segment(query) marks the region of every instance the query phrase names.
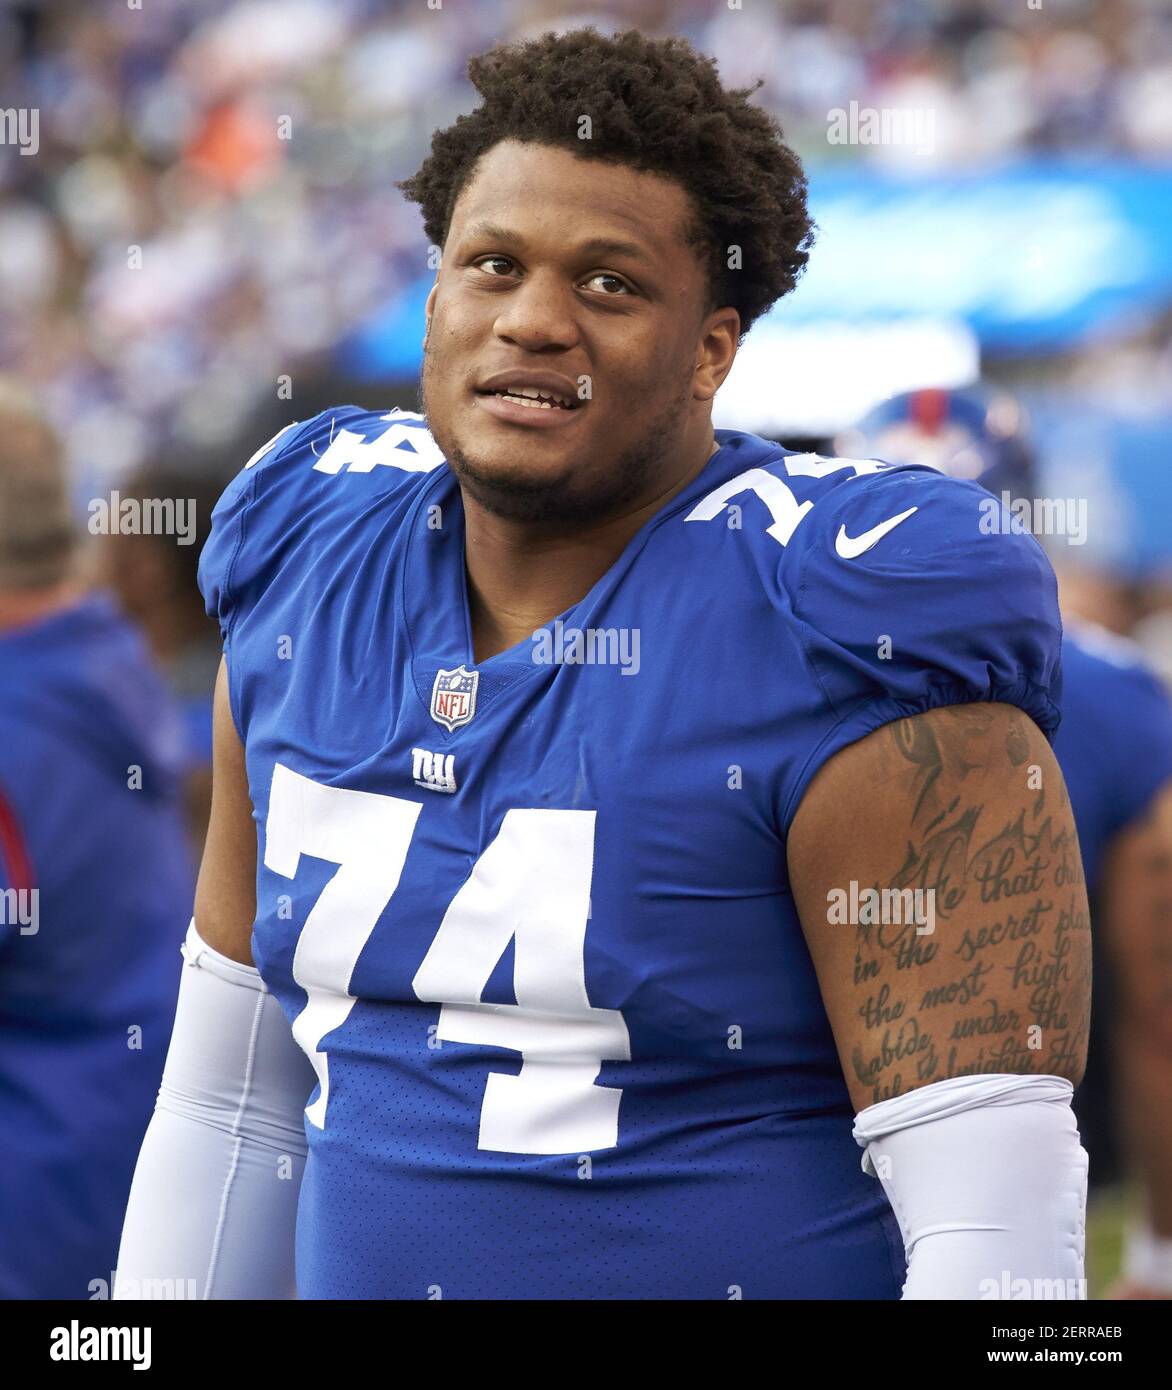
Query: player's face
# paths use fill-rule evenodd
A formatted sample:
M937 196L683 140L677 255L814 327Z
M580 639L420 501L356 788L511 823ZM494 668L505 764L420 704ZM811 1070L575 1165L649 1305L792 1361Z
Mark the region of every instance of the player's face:
M431 431L466 490L490 511L519 519L588 522L653 499L672 483L684 434L708 403L692 394L709 291L704 262L684 238L692 208L685 190L672 180L542 146L506 141L485 153L456 203L430 308L421 388ZM552 392L553 402L524 404L515 392Z

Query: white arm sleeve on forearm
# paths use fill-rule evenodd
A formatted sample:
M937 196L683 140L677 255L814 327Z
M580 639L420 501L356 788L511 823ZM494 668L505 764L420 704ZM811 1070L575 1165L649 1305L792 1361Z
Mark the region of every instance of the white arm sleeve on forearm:
M140 1151L123 1226L114 1298L254 1299L295 1297L294 1246L297 1205L306 1148L302 1110L317 1079L277 1001L267 990L255 968L232 961L203 942L192 922L188 929L175 1022L156 1107Z
M1087 1165L1071 1103L1072 1083L1060 1077L993 1074L946 1079L865 1108L856 1115L854 1136L866 1150L862 1167L880 1178L900 1226L909 1264L903 1299L1085 1298L1084 1247Z

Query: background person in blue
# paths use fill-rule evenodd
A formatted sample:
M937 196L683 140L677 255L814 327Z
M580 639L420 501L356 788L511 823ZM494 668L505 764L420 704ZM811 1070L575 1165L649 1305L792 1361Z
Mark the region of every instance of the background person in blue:
M1172 702L1137 645L1095 624L1066 617L1062 648L1063 676L1062 720L1054 745L1071 796L1095 923L1095 994L1087 1072L1074 1100L1089 1157L1091 1186L1111 1184L1125 1170L1139 1181L1141 1214L1128 1230L1117 1296L1172 1299L1172 945L1168 936L1172 902ZM996 393L923 390L891 399L838 442L845 449L894 461L923 463L959 477L975 478L992 493L1033 500L1038 487L1033 454L1016 402ZM1123 1130L1127 1154L1118 1153L1117 1127Z
M196 859L202 851L210 812L213 696L220 655L219 635L215 623L209 620L200 596L196 577L198 558L209 532L211 512L222 488L193 468L152 466L133 473L117 490L119 498L142 506L148 525L117 529L100 542L98 571L101 582L111 590L125 614L139 627L180 708L187 735L189 761L184 782L184 796L190 837ZM176 519L170 530L158 524L159 517Z
M183 735L176 714L138 636L105 596L87 593L76 578L77 545L57 443L24 398L0 383L0 928L0 1297L81 1299L109 1296L121 1220L138 1148L155 1100L175 1005L175 966L193 882L178 796Z
M226 643L216 708L213 807L166 1076L136 1172L119 1259L119 1287L190 1278L202 1295L389 1298L976 1298L1003 1273L1080 1288L1086 1164L1068 1099L1084 1065L1090 933L1073 826L1047 736L1057 724L1059 622L1052 571L1032 537L980 532L981 491L932 472L791 454L751 434L712 430L711 404L755 318L793 286L810 244L804 178L774 123L684 41L578 31L493 50L470 65L484 106L434 137L432 154L408 188L443 259L427 303L424 418L343 406L287 428L248 461L219 504L200 579ZM1040 983L1019 962L1023 947L1067 962L1061 980Z

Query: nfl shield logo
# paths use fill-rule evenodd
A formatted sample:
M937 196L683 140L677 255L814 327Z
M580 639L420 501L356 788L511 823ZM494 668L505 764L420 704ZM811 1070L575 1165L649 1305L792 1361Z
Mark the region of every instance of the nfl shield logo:
M469 672L462 663L458 668L451 670L439 669L433 687L430 712L433 719L450 731L470 722L475 712L479 672Z

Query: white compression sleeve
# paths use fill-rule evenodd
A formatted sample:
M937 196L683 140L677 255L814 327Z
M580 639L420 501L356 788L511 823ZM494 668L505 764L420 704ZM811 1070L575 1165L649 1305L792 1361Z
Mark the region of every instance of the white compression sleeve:
M856 1115L854 1136L866 1150L863 1169L880 1177L901 1229L909 1262L903 1299L1085 1298L1084 1256L1087 1161L1071 1106L1072 1084L1061 1077L998 1074L950 1078L865 1108Z
M176 1016L158 1100L138 1158L123 1228L114 1298L284 1299L295 1297L294 1246L297 1205L306 1149L302 1113L316 1080L315 1072L293 1038L287 1019L255 969L231 960L203 942L192 921L187 933Z

